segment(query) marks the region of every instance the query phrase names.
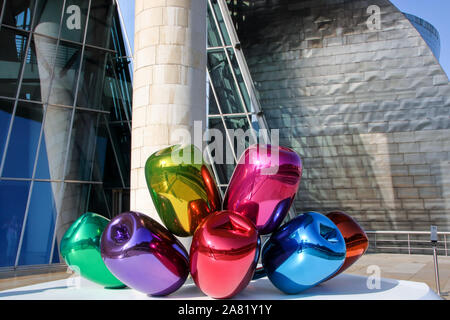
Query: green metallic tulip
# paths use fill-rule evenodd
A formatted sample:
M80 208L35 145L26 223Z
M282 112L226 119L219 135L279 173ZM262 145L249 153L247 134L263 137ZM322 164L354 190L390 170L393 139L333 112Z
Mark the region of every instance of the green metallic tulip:
M159 151L151 155L146 162L145 173L147 184L155 207L162 221L170 232L181 237L191 236L199 225L207 215L221 209L221 200L216 183L211 173L210 166L204 162L201 151L193 145L184 146L176 145Z
M100 251L100 242L102 234L109 222L107 218L95 213L87 212L75 221L66 232L63 237L60 244L60 251L62 256L71 269L85 278L108 288L119 288L126 286L116 278L107 268L102 259Z

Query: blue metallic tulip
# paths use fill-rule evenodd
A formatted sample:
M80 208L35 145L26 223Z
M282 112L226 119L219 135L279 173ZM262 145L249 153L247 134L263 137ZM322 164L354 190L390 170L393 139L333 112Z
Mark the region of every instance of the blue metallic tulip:
M326 280L337 272L344 263L346 255L346 246L344 238L335 224L324 215L314 212L308 212L296 217L276 231L265 244L262 253L262 262L265 272L273 284L280 290L288 294L297 294ZM262 274L260 269L259 274L258 278Z

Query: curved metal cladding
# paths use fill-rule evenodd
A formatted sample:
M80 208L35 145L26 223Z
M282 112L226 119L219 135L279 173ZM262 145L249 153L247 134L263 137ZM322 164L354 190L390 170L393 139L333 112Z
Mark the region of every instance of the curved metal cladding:
M450 110L450 88L447 76L421 35L398 9L388 0L360 1L340 1L264 0L229 4L251 74L260 95L260 102L270 129L280 129L280 143L297 151L304 161L303 179L295 202L297 212L344 210L359 222L367 230L426 230L433 223L445 230L449 228L450 204L447 199L450 193L449 179L450 123L448 115Z
M405 13L406 18L410 21L420 34L433 52L437 59L441 58L440 57L441 45L440 36L438 30L432 25L428 22L419 17L411 14Z

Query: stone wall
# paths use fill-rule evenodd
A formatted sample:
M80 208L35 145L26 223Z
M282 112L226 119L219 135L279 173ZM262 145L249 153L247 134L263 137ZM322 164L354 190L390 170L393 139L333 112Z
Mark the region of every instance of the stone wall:
M307 1L297 0L255 0L246 14L245 22L239 25L239 35L248 64L260 96L260 101L270 129L280 129L281 144L292 147L302 156L304 163L304 175L295 205L298 212L313 210L325 213L332 210L344 210L360 221L367 230L429 230L430 224L438 225L440 231L450 231L450 87L448 78L430 49L417 31L401 12L387 0L354 1L336 0ZM381 10L378 20L371 20L367 8L376 4Z

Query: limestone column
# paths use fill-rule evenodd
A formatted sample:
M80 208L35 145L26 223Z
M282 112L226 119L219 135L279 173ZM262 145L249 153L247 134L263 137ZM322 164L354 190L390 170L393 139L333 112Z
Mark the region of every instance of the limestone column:
M132 139L131 170L131 199L130 208L148 215L160 222L146 185L144 169L147 158L156 151L180 142L172 136L175 130L182 128L188 129L193 137L193 121L202 121L204 129L206 125L206 0L135 0L135 34ZM189 249L190 241L182 241Z

